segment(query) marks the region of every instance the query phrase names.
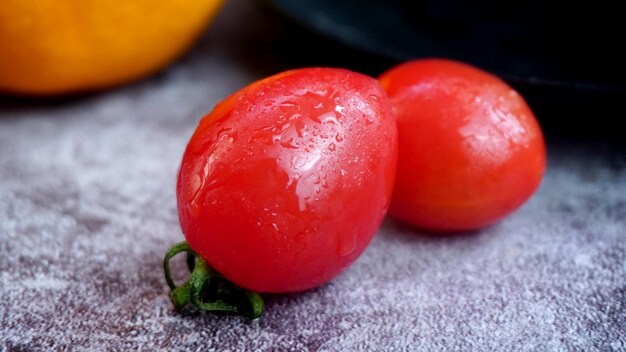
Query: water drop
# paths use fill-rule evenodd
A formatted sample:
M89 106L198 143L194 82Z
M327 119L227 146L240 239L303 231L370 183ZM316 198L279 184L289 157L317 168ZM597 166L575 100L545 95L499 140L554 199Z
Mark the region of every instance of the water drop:
M331 97L332 101L336 104L339 104L340 100L340 93L337 91L333 91L332 95L331 93Z
M311 92L314 94L320 96L326 96L328 92L328 90L326 89L321 89L323 90L318 90Z
M325 113L318 116L316 120L315 118L314 121L321 123L328 123L339 124L336 113L334 111L330 111Z
M283 147L291 149L296 149L300 147L300 145L292 138L291 138L287 141L282 142L279 144Z
M280 102L279 109L282 111L286 113L290 111L298 110L298 106L295 102L289 101L285 101L281 103Z
M357 235L356 231L351 234L351 235L344 238L339 239L337 251L339 256L347 256L351 254L356 250L357 246Z
M294 127L298 136L298 137L302 138L307 134L305 130L306 128L306 127L302 121L297 121L294 123Z

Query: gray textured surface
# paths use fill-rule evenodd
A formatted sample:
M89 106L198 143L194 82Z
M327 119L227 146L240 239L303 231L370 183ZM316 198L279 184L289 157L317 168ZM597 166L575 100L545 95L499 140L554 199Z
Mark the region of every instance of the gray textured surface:
M427 236L388 219L364 255L342 275L323 287L305 293L268 297L265 317L251 323L236 317L218 317L191 311L175 314L168 300L160 266L162 256L169 245L181 239L175 208L174 178L184 146L201 115L209 111L218 99L272 70L272 63L256 40L278 31L244 2L232 2L194 51L174 67L152 79L112 92L52 103L34 104L4 102L0 112L0 350L172 350L312 350L335 351L360 350L489 350L626 351L626 159L621 151L601 143L550 140L549 170L538 194L519 211L496 226L475 233L452 236Z

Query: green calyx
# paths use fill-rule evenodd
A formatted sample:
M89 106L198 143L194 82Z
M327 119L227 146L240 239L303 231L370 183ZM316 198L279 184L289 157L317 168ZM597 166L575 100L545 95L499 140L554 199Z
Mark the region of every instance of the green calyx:
M190 303L201 310L231 313L248 317L253 319L260 317L263 311L264 301L258 293L240 287L228 281L190 248L187 242L183 241L174 245L167 251L163 262L165 278L171 290L169 296L177 310ZM187 255L187 266L191 274L188 281L177 287L172 278L169 263L171 258L184 251Z

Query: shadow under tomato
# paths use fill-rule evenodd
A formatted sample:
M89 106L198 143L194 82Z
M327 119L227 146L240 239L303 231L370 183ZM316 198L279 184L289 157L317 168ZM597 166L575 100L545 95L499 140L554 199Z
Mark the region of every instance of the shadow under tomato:
M285 304L291 304L295 300L308 300L313 296L317 296L323 293L323 291L327 289L328 286L332 285L332 281L311 289L302 291L283 293L263 293L262 295L264 299L267 306L279 306Z
M435 241L446 241L458 239L466 239L469 237L477 237L483 235L486 229L488 229L498 225L496 224L477 230L455 231L434 231L415 227L391 217L387 215L381 227L380 235L385 236L398 236L409 239L414 238L424 241L434 242Z
M108 95L119 93L125 94L131 98L143 92L147 92L156 84L160 81L166 82L168 72L167 68L150 76L125 84L86 91L65 93L54 95L42 95L12 94L8 92L0 92L0 112L11 112L12 110L18 112L22 110L35 108L48 109L62 108L73 105L97 100Z
M4 93L0 93L0 111L9 112L12 110L16 110L27 108L51 108L60 107L87 99L96 95L96 93L90 93L48 97L42 96L28 96L12 95Z

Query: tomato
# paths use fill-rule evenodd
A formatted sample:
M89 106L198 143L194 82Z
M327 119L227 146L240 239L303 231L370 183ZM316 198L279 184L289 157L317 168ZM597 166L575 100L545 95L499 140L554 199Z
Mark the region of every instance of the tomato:
M186 149L178 175L177 196L180 224L189 246L213 268L230 281L244 288L260 292L284 292L304 290L321 285L336 276L362 253L379 227L390 202L396 165L397 145L396 124L385 92L375 79L346 70L326 68L310 68L285 72L252 84L218 104L215 109L201 120Z
M453 61L431 59L408 62L391 69L378 78L390 98L397 119L399 134L398 170L389 213L393 217L417 227L438 231L447 231L476 229L496 222L522 205L534 192L540 183L546 164L545 147L540 127L529 107L518 93L498 78L477 68Z

